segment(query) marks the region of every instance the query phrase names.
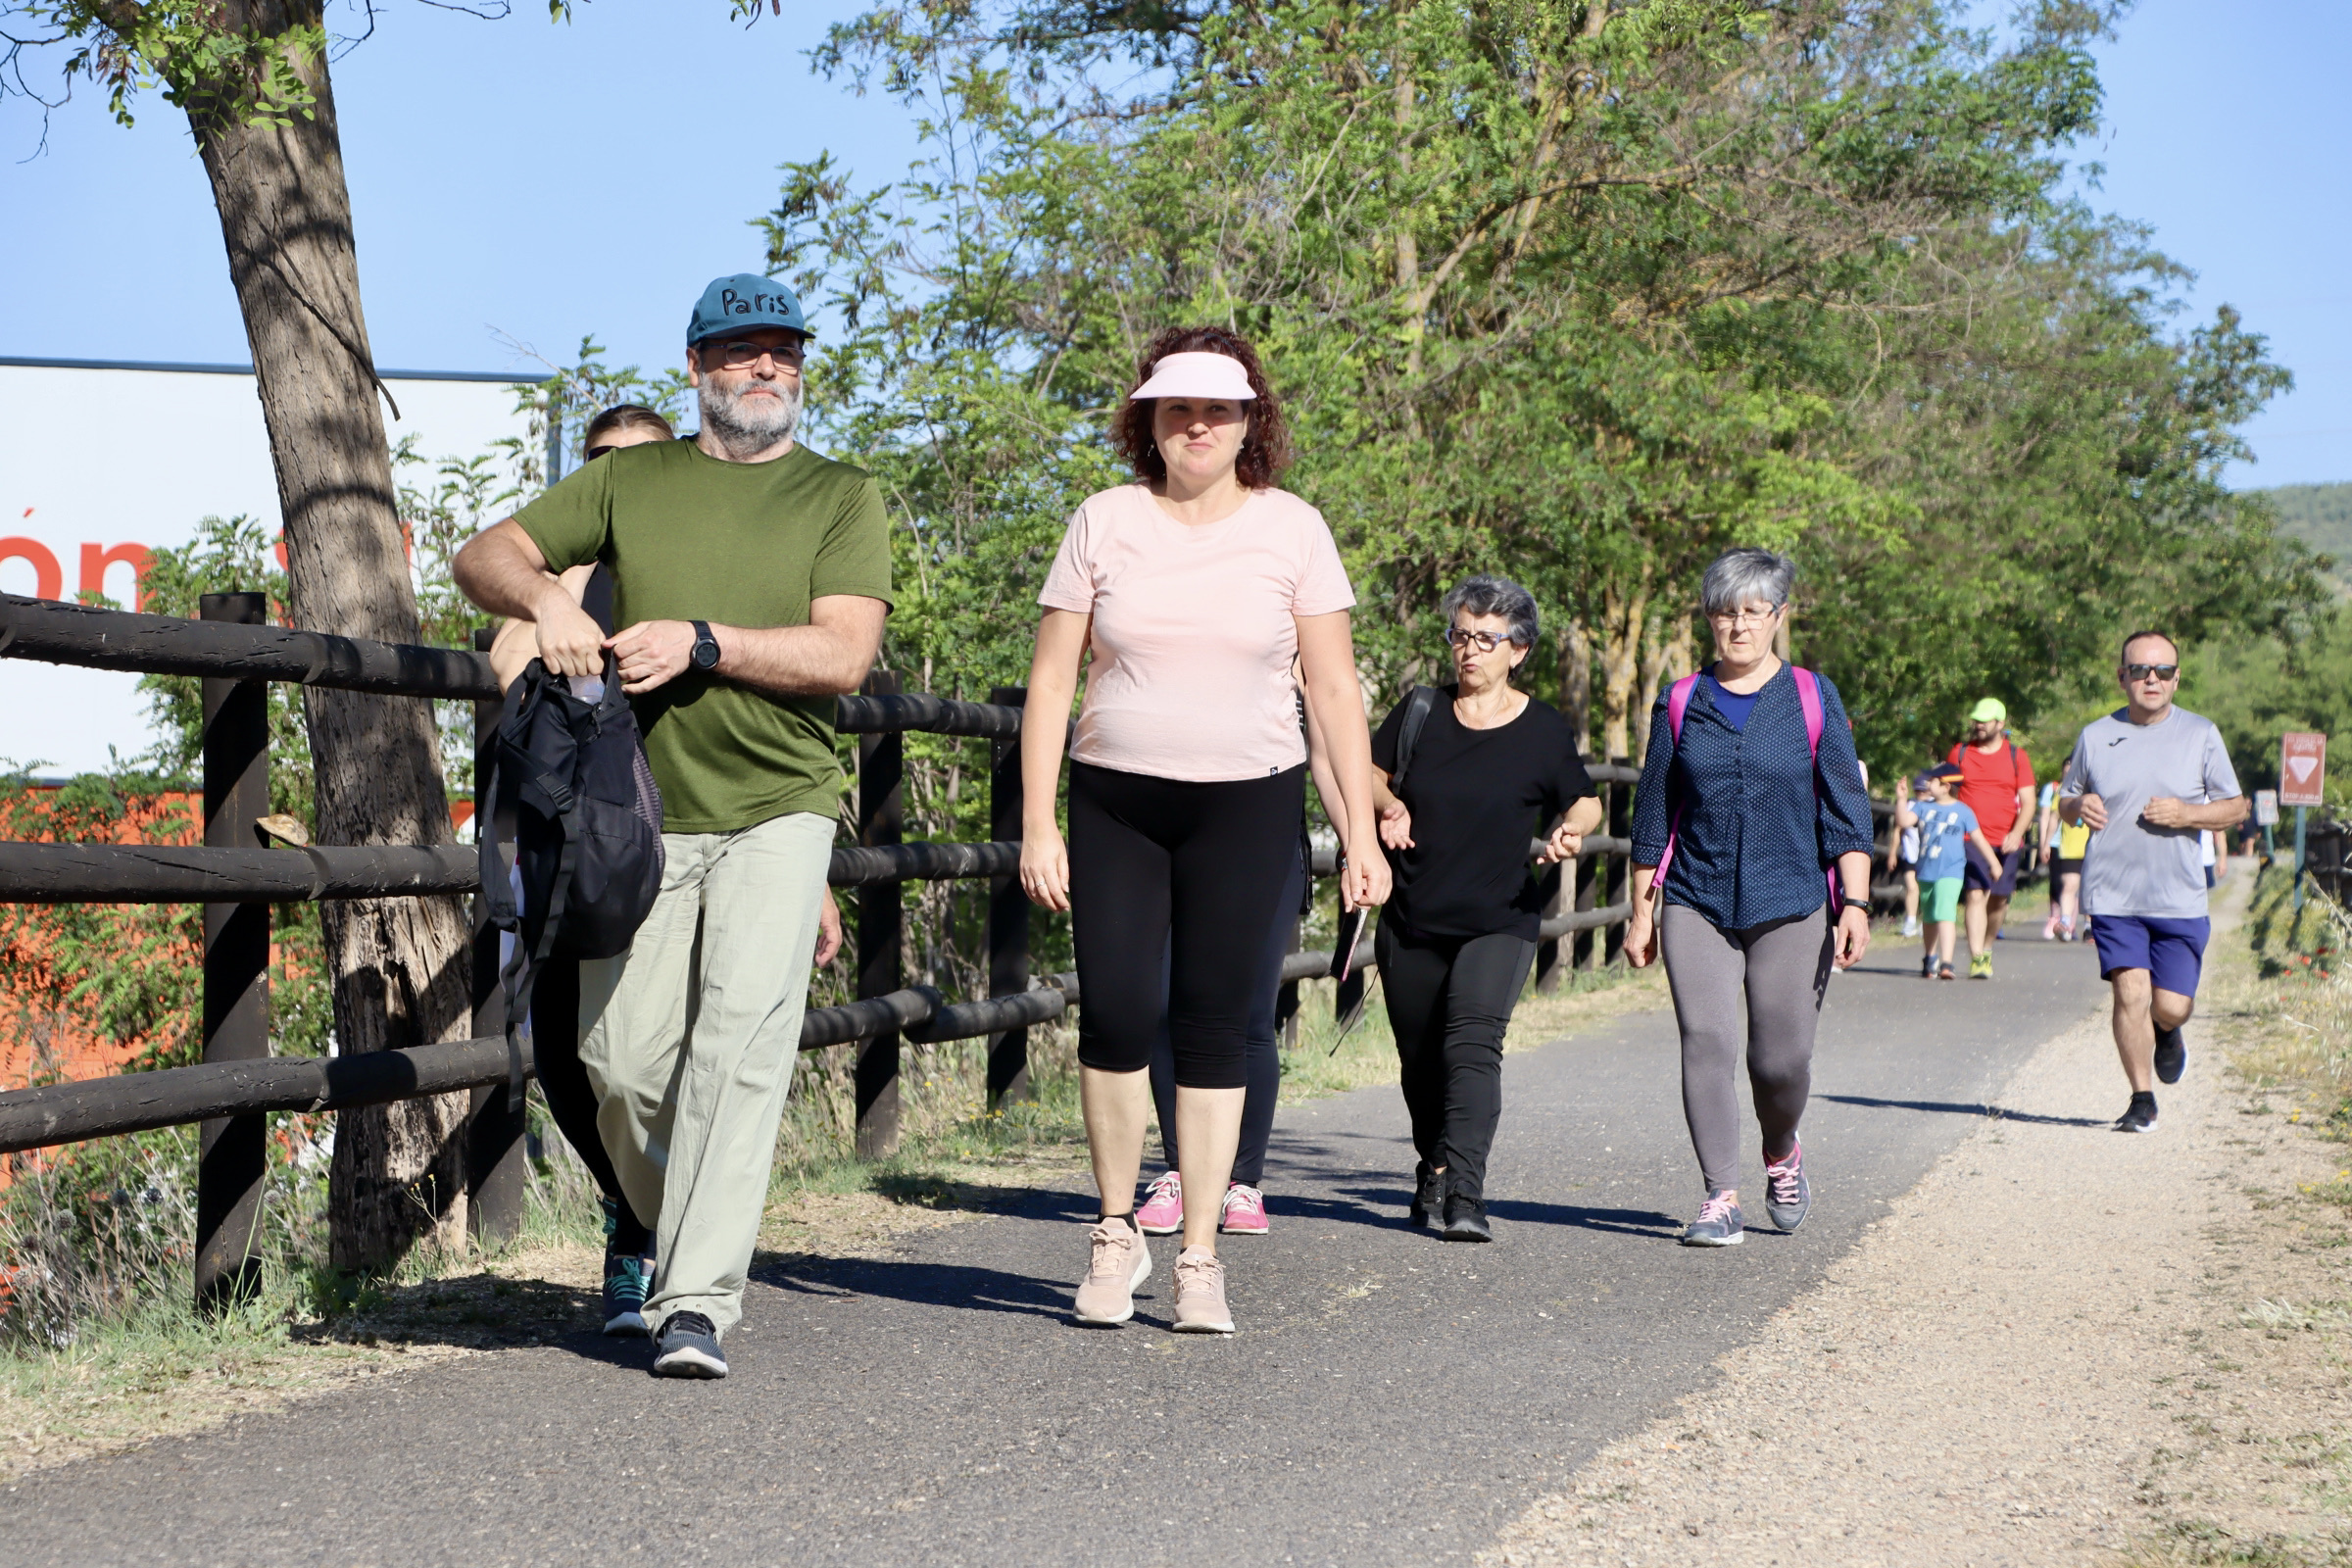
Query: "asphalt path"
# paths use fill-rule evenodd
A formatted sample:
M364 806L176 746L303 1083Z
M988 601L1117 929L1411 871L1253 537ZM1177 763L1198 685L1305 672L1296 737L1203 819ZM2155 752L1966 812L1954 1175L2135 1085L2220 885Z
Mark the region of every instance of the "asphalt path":
M1504 1120L1489 1182L1496 1245L1449 1246L1405 1228L1412 1157L1396 1092L1378 1087L1284 1111L1267 1181L1272 1236L1225 1243L1239 1334L1228 1340L1167 1333L1175 1239L1158 1240L1136 1321L1116 1331L1078 1329L1067 1316L1093 1205L1083 1189L1004 1194L1003 1215L919 1235L879 1259L762 1259L722 1384L652 1380L643 1347L594 1338L475 1356L352 1388L207 1433L31 1476L0 1493L0 1555L13 1563L734 1563L1091 1565L1462 1562L1602 1446L1712 1379L1711 1365L1807 1286L1988 1108L2031 1049L2081 1018L2101 995L2090 948L2003 941L1995 982L1922 983L1914 945L1883 940L1863 966L1832 982L1804 1136L1816 1208L1796 1237L1769 1230L1750 1148L1751 1231L1736 1250L1683 1250L1672 1240L1702 1195L1682 1120L1672 1014L1643 1013L1506 1060Z

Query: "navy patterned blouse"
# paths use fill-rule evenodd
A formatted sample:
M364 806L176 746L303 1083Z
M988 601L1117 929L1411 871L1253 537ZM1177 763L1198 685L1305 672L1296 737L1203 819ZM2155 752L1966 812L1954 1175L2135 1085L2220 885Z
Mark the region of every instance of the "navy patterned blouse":
M1653 866L1663 855L1676 812L1681 818L1663 900L1692 908L1721 930L1742 930L1815 910L1828 900L1825 872L1843 852L1874 852L1872 816L1847 718L1833 682L1818 678L1825 719L1817 760L1810 755L1802 705L1791 673L1786 663L1760 690L1743 726L1736 730L1715 707L1705 680L1697 683L1688 707L1679 750L1674 743L1664 691L1653 706L1647 753L1633 810L1633 860Z

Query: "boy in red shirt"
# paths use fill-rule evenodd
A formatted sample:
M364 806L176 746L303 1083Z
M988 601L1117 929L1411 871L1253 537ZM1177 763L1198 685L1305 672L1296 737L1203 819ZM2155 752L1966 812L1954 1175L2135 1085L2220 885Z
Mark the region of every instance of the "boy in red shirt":
M1985 836L1997 845L2001 858L1997 874L1970 856L1966 863L1964 891L1971 980L1992 977L1991 941L2003 923L2008 903L2014 894L2022 847L2032 815L2035 781L2029 757L2007 736L2005 704L1990 697L1982 700L1971 710L1966 742L1953 746L1946 760L1963 770L1956 798L1974 812Z

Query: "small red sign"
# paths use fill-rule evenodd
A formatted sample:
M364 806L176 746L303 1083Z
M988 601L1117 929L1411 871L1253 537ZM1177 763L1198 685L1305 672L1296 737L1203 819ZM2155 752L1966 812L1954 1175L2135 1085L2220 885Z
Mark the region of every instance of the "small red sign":
M2281 739L2279 803L2291 807L2315 807L2323 805L2327 735L2312 732L2286 732Z

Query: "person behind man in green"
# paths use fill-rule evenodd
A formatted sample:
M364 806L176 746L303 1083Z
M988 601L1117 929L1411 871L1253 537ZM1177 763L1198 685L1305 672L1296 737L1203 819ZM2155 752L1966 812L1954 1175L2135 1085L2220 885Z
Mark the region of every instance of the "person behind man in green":
M874 479L797 444L807 325L794 293L762 275L740 274L712 281L691 315L686 364L702 409L698 436L620 449L579 470L468 543L454 563L459 585L484 611L533 619L539 656L557 675L600 677L610 650L640 725L662 802L665 865L660 898L625 955L581 962L581 1058L599 1100L598 1129L633 1208L658 1220L658 1274L643 1314L658 1342L653 1371L665 1376L725 1377L719 1339L736 1322L765 1197L776 1132L797 1054L812 955L840 941L825 885L840 785L832 725L835 696L856 689L874 662L892 594L886 517ZM616 634L608 638L551 574L595 560L612 573Z

